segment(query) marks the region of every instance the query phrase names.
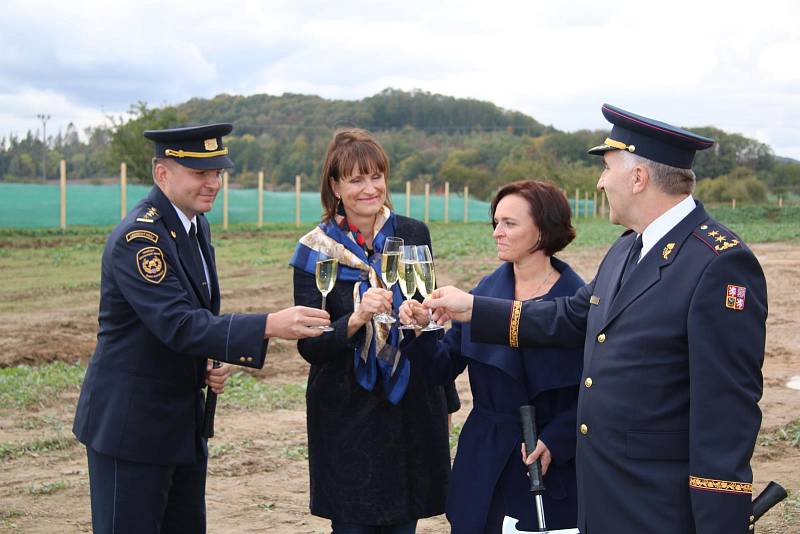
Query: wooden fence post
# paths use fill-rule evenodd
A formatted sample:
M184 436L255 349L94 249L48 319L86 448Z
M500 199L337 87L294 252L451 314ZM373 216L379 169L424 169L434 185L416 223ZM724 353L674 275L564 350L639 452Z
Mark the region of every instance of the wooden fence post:
M427 225L429 222L429 214L430 192L430 183L426 181L425 186L425 190L424 195L425 199L424 204L424 221Z
M580 217L580 208L579 201L580 199L579 194L579 190L580 189L576 188L575 193L575 207L574 211L576 220Z
M64 231L66 228L66 182L67 176L66 165L66 161L62 159L60 162L60 228Z
M229 225L229 199L228 195L229 177L228 172L224 170L223 175L223 229L227 230Z
M259 170L258 179L258 214L257 227L261 228L263 225L263 200L264 172Z
M596 189L594 192L593 198L592 213L592 218L596 218L598 214L598 209L597 205L598 193Z
M601 216L602 218L606 218L606 196L604 192L602 195L601 193Z
M445 224L449 224L449 182L445 182L444 186L444 220Z
M411 216L410 206L410 202L411 186L410 181L406 181L405 186L405 214L406 218Z
M468 211L469 187L465 185L464 190L464 223L468 223Z
M783 198L784 197L780 196L778 198L778 207L782 207L783 205Z
M127 167L125 162L121 162L120 167L120 210L120 219L123 220L127 212L126 208L127 198L126 192L127 184Z
M589 198L589 193L587 189L584 194L584 218L589 218L589 206L588 202Z
M732 209L736 209L736 200L734 197L732 200Z
M295 204L295 223L296 227L300 228L300 204L301 182L301 176L296 174L295 183L295 191L296 195Z

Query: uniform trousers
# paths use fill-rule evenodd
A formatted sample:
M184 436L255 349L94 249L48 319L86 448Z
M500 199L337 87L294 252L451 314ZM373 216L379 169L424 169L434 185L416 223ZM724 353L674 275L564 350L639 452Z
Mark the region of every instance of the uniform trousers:
M200 458L195 464L173 465L156 465L128 461L105 455L87 446L93 530L95 534L173 534L182 533L201 534L206 532L205 486L206 480L207 457L198 454Z

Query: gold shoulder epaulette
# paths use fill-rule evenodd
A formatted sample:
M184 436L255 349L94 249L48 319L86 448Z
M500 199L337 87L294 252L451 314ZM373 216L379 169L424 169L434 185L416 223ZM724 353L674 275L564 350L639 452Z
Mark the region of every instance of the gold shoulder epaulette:
M718 225L703 223L693 231L693 235L707 246L718 255L727 250L741 245L740 240L729 231Z
M159 219L161 215L159 211L153 206L148 206L147 209L136 218L136 222L153 223Z

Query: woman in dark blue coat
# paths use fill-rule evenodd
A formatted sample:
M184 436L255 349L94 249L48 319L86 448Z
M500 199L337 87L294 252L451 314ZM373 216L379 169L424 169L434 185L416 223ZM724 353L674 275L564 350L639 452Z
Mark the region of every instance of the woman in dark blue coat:
M580 350L548 349L521 349L470 342L470 325L455 322L444 338L431 331L402 344L416 368L421 368L431 383L447 384L468 367L474 406L462 430L448 488L447 513L454 534L480 534L500 532L504 515L519 519L518 530L537 530L534 501L528 489L527 469L520 456L522 440L519 407L528 404L535 405L539 442L535 451L542 462L546 490L543 496L547 527L553 529L576 527L577 513L575 467L576 411L582 359ZM521 300L544 299L573 295L585 283L568 265L552 256L574 239L569 206L562 192L550 183L537 181L524 181L505 185L492 200L491 209L498 257L505 262L473 289L473 294ZM428 313L417 301L410 301L401 307L401 321L424 324Z

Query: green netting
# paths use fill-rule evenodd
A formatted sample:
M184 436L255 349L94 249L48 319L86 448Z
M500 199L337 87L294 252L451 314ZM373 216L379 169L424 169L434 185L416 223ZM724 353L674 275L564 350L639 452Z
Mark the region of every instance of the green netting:
M0 184L0 228L14 227L18 228L59 227L59 186L48 184L13 184ZM120 220L120 186L77 184L67 184L67 226L78 225L112 225ZM230 189L229 194L229 224L257 223L257 189ZM264 222L291 222L295 220L295 194L291 192L264 192ZM301 219L304 223L318 221L321 213L319 192L303 192L301 196L300 209ZM468 214L471 221L488 220L489 203L470 198L468 202ZM463 196L451 195L449 199L449 221L462 221L464 216L464 205ZM150 186L130 184L127 188L127 208L131 208L149 192ZM444 197L431 195L430 199L429 218L435 221L444 220ZM424 196L412 194L410 216L419 219L424 219ZM223 200L221 192L212 211L207 215L213 224L222 224ZM391 198L397 213L405 214L405 193L392 193Z

